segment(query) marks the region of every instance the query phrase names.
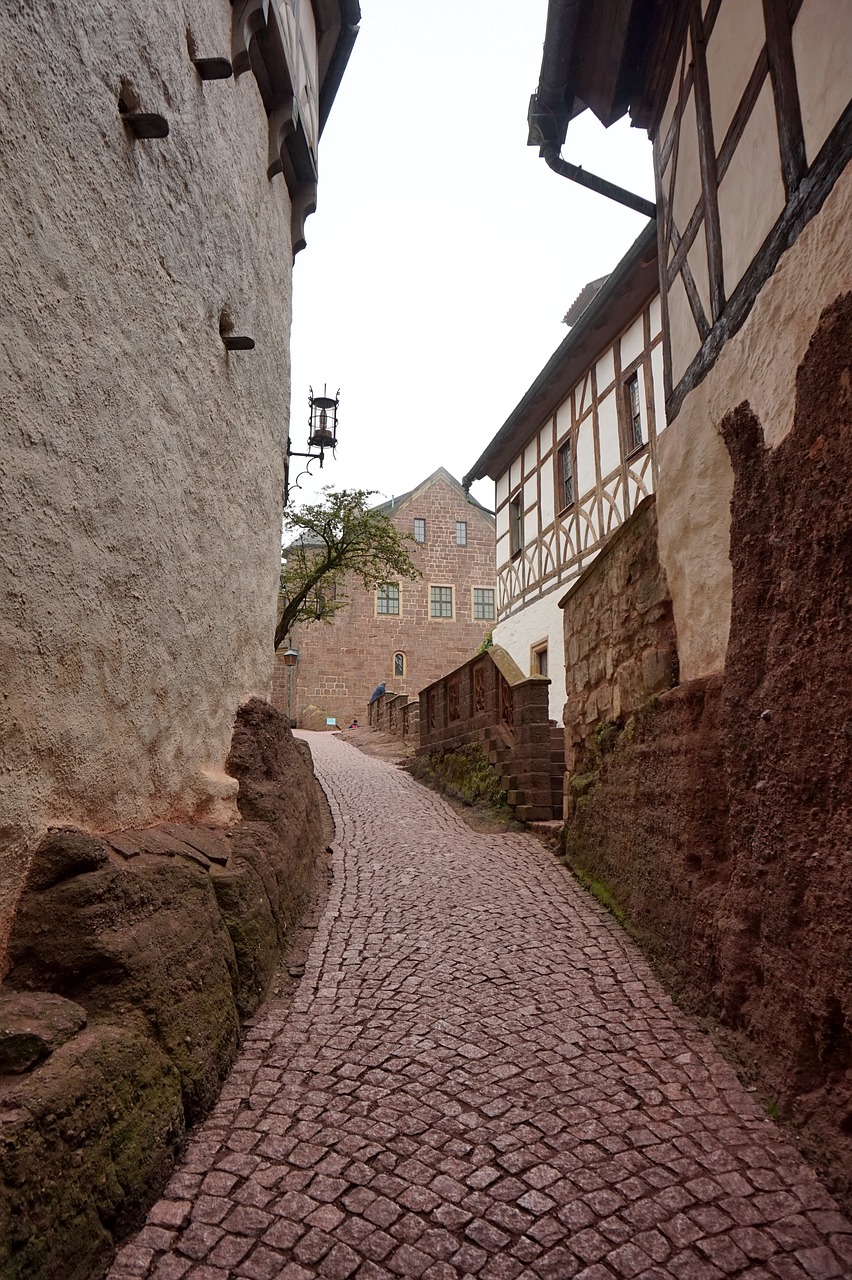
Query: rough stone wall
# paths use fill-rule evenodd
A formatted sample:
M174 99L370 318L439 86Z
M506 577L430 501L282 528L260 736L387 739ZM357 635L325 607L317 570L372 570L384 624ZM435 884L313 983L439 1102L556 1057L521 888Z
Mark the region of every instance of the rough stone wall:
M681 990L741 1034L761 1073L765 1092L799 1131L801 1140L840 1197L852 1198L852 882L848 873L852 822L852 673L848 650L852 619L852 293L825 310L797 376L793 428L774 448L768 445L761 424L746 401L724 419L723 430L735 477L731 513L732 611L724 675L686 682L644 708L616 734L605 737L583 775L572 780L574 811L565 835L569 860L623 917Z
M283 445L287 424L291 277L290 204L283 177L267 180L267 121L253 75L202 84L189 56L190 36L199 55L229 56L231 5L225 0L178 3L9 0L0 7L0 43L3 49L0 257L3 436L0 471L5 527L0 563L0 654L3 736L0 746L0 968L11 912L34 848L46 825L69 823L101 831L168 820L235 821L236 782L225 769L235 711L251 695L267 696L271 676ZM127 106L165 114L171 129L166 140L135 140L118 115L122 96ZM219 337L222 316L258 343L254 352L228 353Z
M539 676L525 677L509 654L496 645L420 692L418 755L450 752L471 744L494 744L506 749L507 757L506 771L523 797L521 817L549 820L553 815L551 741L551 728L548 716L548 679Z
M366 723L368 699L380 681L397 693L416 697L421 688L469 659L494 623L473 620L472 586L495 587L494 536L492 519L466 500L461 490L439 477L390 514L401 533L412 534L414 518L426 519L427 543L407 546L423 577L416 581L400 581L400 616L375 614L375 592L366 590L357 582L350 582L345 590L351 602L328 624L300 625L293 630L292 645L300 654L292 689L292 716L305 725L304 708L314 707L312 728L329 716L344 728L356 717ZM455 587L455 617L451 619L430 617L430 588L431 584ZM273 703L283 711L287 708L286 670L279 650L274 673ZM467 521L467 547L456 546L456 520ZM405 675L394 675L394 654L405 654Z
M671 604L657 552L657 526L654 496L645 499L562 601L568 695L563 718L566 730L566 763L569 773L583 772L585 762L593 748L597 726L622 720L647 702L650 697L672 687L678 680L677 650Z
M333 834L330 815L312 769L307 745L295 741L277 711L254 699L239 714L228 764L239 784L240 820L227 828L174 823L98 836L67 827L49 830L31 862L10 940L11 968L0 995L0 1275L6 1280L37 1276L87 1280L104 1273L114 1242L135 1227L169 1175L187 1125L200 1119L212 1104L236 1050L240 1017L251 1014L263 996L316 875L317 858Z
M761 1041L780 1095L798 1123L807 1125L816 1145L846 1153L848 1190L852 1190L852 879L848 870L852 837L852 457L852 291L825 311L797 376L793 429L773 448L768 446L759 420L746 402L722 424L735 475L732 509L733 613L724 682L723 732L734 868L725 902L726 928L720 939L721 996L726 1016Z

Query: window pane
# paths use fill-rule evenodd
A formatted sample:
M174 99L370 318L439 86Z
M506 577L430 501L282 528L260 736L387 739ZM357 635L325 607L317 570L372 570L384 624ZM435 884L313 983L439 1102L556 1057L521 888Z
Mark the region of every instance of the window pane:
M510 524L510 551L513 556L520 551L523 543L522 530L522 515L521 500L519 496L510 502L509 520Z
M495 594L494 589L474 588L473 594L474 612L474 620L493 620L495 616Z
M431 616L451 618L453 614L453 590L451 586L431 586Z
M376 614L387 614L398 615L400 598L399 586L395 584L383 584L378 587L376 593Z
M414 518L414 538L417 543L425 543L426 539L426 519Z
M629 451L640 448L643 444L638 374L633 374L626 384L626 403L628 414L628 427L629 431L628 446Z
M405 659L403 653L396 653L394 659L394 675L397 677L402 677L405 673Z
M574 486L573 463L571 445L570 441L559 450L560 510L572 504L574 500Z
M467 546L467 522L463 521L456 521L456 544L460 546Z

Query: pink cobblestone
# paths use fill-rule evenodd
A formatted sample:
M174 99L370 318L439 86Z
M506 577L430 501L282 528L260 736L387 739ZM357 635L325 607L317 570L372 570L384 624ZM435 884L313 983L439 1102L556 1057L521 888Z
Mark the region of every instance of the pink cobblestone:
M671 1002L630 940L531 836L473 834L441 800L392 767L363 755L331 734L306 735L335 816L334 884L292 1011L271 1000L247 1028L243 1050L219 1102L139 1235L118 1252L111 1280L313 1280L460 1280L723 1280L727 1277L824 1280L852 1275L852 1226L782 1134L761 1112L712 1045Z

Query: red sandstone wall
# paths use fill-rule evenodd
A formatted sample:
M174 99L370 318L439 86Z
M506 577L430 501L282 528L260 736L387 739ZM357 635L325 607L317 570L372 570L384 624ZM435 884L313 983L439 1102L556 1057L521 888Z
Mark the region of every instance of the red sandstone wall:
M351 603L330 623L295 627L292 641L300 656L292 691L292 713L299 723L321 728L326 715L336 718L338 725L347 726L355 716L365 725L368 698L377 684L384 680L388 690L416 697L421 688L469 660L494 623L473 620L472 589L475 585L495 588L494 523L482 510L467 501L460 488L439 477L400 504L391 517L400 532L412 533L414 518L426 519L427 541L408 548L423 577L415 582L401 581L400 616L376 616L373 593L353 582L349 589ZM455 619L435 619L430 616L430 584L455 586ZM273 705L287 713L286 670L279 652L274 675ZM457 519L467 521L468 546L458 547L455 540ZM393 654L402 651L406 657L406 673L402 678L394 677ZM318 707L322 716L305 709Z
M726 1024L747 1036L762 1073L765 1091L799 1130L801 1139L838 1196L852 1197L852 747L852 369L852 297L849 293L824 314L797 376L794 430L774 449L766 448L760 423L745 402L722 422L735 476L731 513L732 619L724 676L680 685L646 707L603 752L585 778L574 778L574 815L565 836L570 861L600 886L677 987L719 1013Z

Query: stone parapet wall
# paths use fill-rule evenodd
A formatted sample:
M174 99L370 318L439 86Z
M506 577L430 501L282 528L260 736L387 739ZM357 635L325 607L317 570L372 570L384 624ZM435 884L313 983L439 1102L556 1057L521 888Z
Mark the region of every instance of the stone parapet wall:
M524 819L548 819L553 818L551 728L548 716L548 681L544 676L525 677L510 656L496 645L420 692L420 743L418 754L448 752L473 743L483 744L506 757L502 768L513 784L508 789L509 802Z
M563 717L566 730L566 761L568 773L582 772L594 743L596 731L603 724L622 721L651 697L675 685L678 679L677 649L671 603L657 553L655 498L651 496L643 501L562 601L568 694Z

